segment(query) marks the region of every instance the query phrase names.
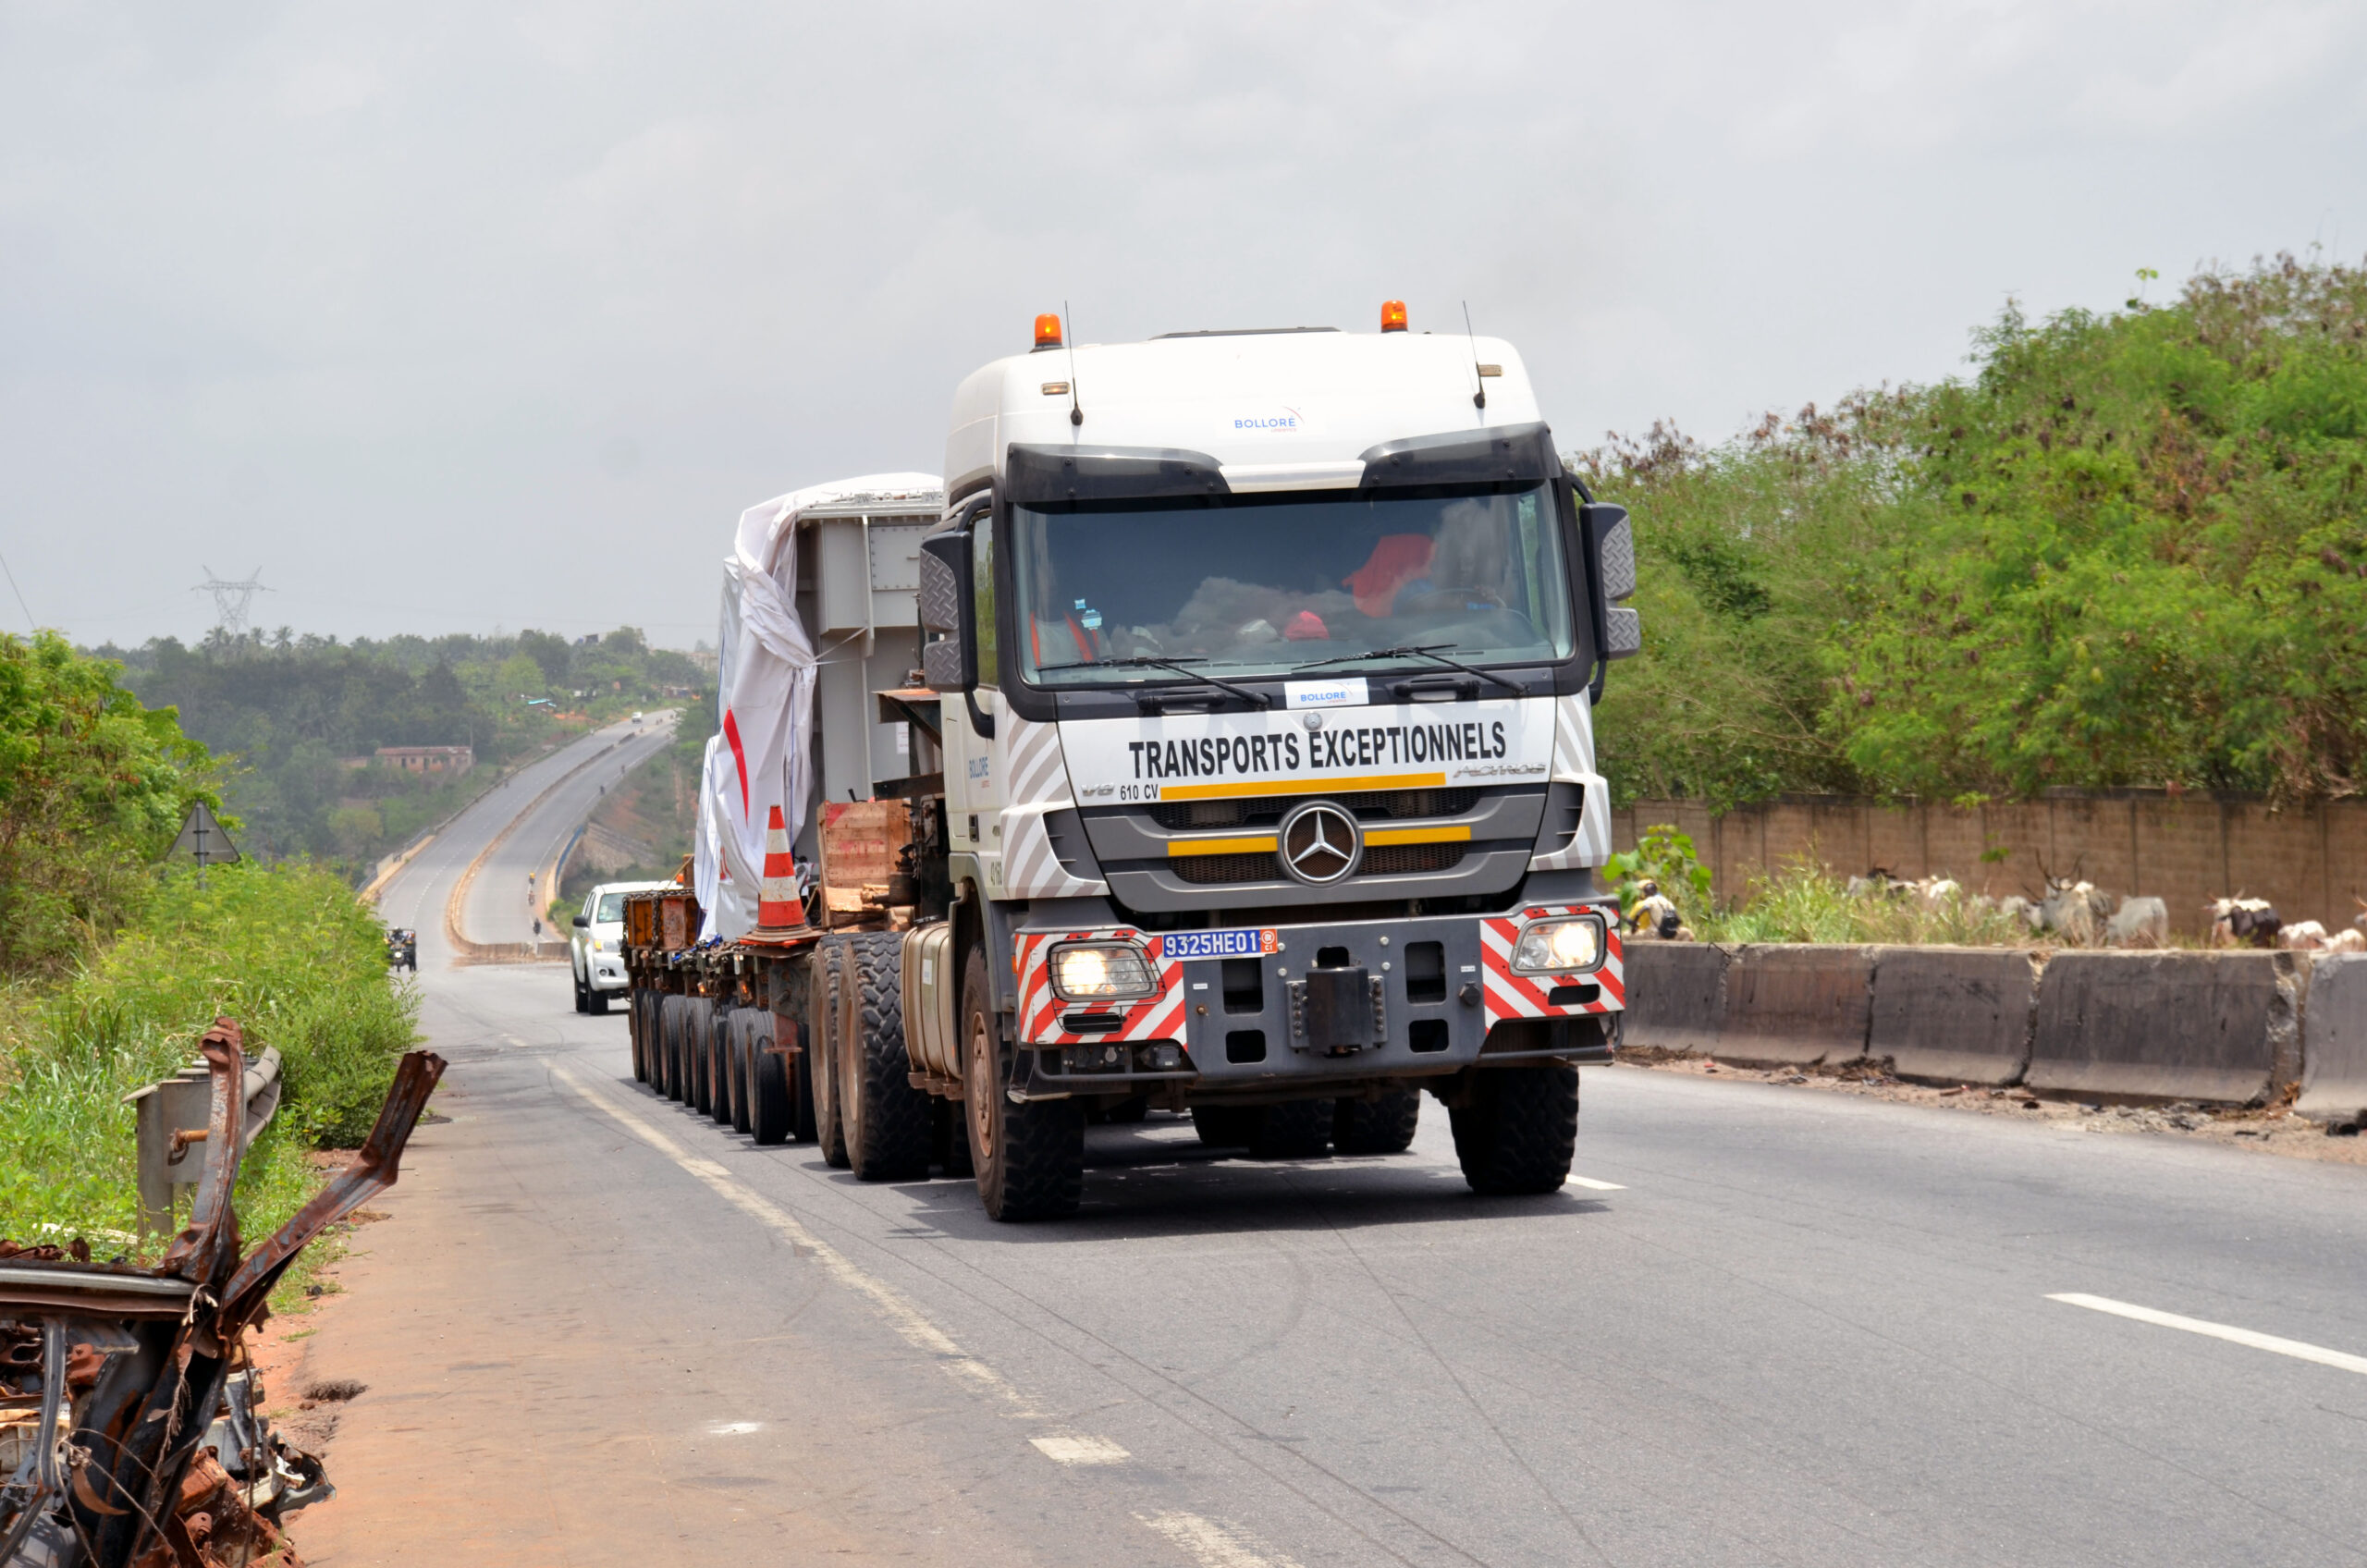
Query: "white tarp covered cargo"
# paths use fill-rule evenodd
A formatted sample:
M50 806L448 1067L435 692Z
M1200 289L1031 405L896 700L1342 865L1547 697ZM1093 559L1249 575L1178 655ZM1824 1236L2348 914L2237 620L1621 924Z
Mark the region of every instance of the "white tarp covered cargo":
M886 517L934 516L941 504L941 483L935 475L898 472L813 485L747 509L739 520L734 550L725 562L718 652L719 730L706 748L694 842L694 888L706 917L701 935L735 938L754 928L771 807L779 805L793 840L803 825L815 781L813 727L819 653L799 609L798 523L815 512L844 517L875 508ZM907 601L893 609L903 625L913 619ZM865 630L859 654L869 655L871 633Z

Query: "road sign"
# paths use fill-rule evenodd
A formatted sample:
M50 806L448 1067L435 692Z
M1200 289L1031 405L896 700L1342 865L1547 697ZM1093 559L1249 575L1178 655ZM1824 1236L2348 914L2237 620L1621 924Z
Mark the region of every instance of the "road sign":
M201 867L239 863L242 857L229 836L202 801L194 803L178 835L167 853L166 860L191 858Z

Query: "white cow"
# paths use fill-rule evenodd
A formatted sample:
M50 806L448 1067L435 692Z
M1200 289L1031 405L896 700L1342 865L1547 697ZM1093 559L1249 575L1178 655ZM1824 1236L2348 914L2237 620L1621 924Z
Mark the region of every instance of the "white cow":
M2316 920L2306 920L2281 926L2276 935L2277 945L2287 950L2306 951L2322 949L2326 944L2328 934L2324 926Z
M2169 945L2169 914L2165 901L2158 897L2133 897L2124 900L2106 924L2104 935L2106 945L2116 948L2161 948Z

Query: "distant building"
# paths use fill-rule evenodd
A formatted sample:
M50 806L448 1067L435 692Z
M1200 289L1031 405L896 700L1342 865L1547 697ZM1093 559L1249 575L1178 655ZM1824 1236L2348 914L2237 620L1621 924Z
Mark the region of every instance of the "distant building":
M473 766L472 746L445 746L380 747L374 753L376 762L384 766L419 774L464 774Z

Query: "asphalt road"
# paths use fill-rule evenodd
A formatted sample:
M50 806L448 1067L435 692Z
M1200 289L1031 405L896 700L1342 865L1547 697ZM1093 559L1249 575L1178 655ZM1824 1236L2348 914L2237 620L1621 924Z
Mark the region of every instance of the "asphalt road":
M1407 1156L1282 1165L1208 1158L1176 1120L1095 1131L1085 1212L1057 1225L993 1226L965 1182L864 1186L801 1145L763 1149L632 1083L623 1019L578 1017L554 968L427 966L425 1028L454 1065L408 1165L314 1344L313 1373L366 1381L329 1453L340 1497L300 1516L297 1543L314 1563L867 1562L1112 1564L2336 1563L2367 1559L2359 1507L2367 1444L2367 1171L2142 1135L2105 1137L1974 1115L1621 1068L1587 1071L1577 1184L1549 1199L1478 1200L1465 1190L1436 1105ZM2075 1293L2338 1353L2334 1363L2049 1298Z
M504 828L516 824L485 861L472 887L464 913L464 936L482 943L533 940L533 923L544 911L528 898L527 879L547 864L569 834L586 820L605 790L670 741L676 714L670 708L595 730L530 765L478 800L443 830L383 890L377 907L388 925L417 929L422 974L443 969L451 958L444 929L445 908L454 886L468 866ZM563 954L568 930L550 928L546 920L544 936Z

